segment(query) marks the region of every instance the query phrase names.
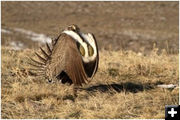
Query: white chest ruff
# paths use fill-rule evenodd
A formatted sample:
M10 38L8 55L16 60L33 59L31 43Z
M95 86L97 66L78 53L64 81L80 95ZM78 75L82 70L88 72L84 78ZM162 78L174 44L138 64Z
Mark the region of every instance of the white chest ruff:
M97 56L97 50L93 36L89 33L88 34L80 33L83 38L85 41L85 43L78 34L72 31L66 30L62 32L70 36L76 40L76 41L82 45L85 51L85 55L83 56L82 57L83 61L87 63L94 60ZM88 50L87 43L89 43L92 47L94 51L94 54L91 56L88 55Z

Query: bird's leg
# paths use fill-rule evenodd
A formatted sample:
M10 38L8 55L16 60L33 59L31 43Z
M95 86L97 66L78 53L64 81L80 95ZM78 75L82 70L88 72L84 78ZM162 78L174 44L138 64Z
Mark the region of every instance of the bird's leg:
M75 98L77 97L77 93L78 87L79 86L75 85L73 87L73 94Z

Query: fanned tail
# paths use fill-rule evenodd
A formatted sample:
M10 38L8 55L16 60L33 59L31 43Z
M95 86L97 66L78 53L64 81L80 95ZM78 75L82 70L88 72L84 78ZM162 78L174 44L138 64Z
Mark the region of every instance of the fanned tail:
M35 51L36 56L40 59L39 60L45 64L46 64L47 60L41 56L36 52Z
M49 45L48 44L47 42L46 45L46 51L42 48L40 47L41 52L37 53L39 52L35 52L36 58L36 59L29 57L28 57L30 60L31 61L27 63L32 67L28 69L30 70L30 71L36 74L36 76L46 76L45 72L46 68L47 62L50 58L52 51Z
M29 62L28 63L28 64L36 68L45 68L45 66L40 64L36 64ZM32 62L32 59L31 60ZM34 61L33 60L33 62L34 62ZM36 63L37 63L37 62L36 61Z
M41 47L40 47L40 49L47 61L50 57Z
M50 47L48 43L46 43L47 50L49 54L49 56L52 52L52 49L51 51Z

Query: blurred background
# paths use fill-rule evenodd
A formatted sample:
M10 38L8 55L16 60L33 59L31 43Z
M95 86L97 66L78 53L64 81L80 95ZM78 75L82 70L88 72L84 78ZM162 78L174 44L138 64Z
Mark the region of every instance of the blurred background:
M153 49L153 45L156 45L160 52L163 48L170 54L178 54L179 32L179 2L1 2L1 42L2 46L7 46L13 49L19 50L27 48L37 48L46 42L50 42L52 37L53 38L57 37L60 32L69 25L73 24L77 24L83 32L87 32L94 33L97 40L100 49L113 50L130 50L147 54Z

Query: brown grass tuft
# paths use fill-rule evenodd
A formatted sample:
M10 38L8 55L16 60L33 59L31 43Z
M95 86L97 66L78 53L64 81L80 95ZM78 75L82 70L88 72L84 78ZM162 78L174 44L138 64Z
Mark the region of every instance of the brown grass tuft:
M72 93L72 86L57 84L50 84L42 78L34 75L28 70L28 60L25 56L32 56L34 51L30 49L20 51L16 51L3 47L2 48L2 64L1 68L2 72L1 74L2 82L2 118L68 118L125 118L144 118L148 119L157 118L164 118L164 109L165 105L178 104L178 97L179 93L177 88L171 91L166 89L157 88L157 84L178 84L179 77L178 60L178 55L168 55L165 51L158 55L154 49L151 54L144 56L144 55L135 53L131 51L108 51L104 50L100 51L100 60L99 69L96 75L90 84L84 86L78 93L78 97L74 100Z

